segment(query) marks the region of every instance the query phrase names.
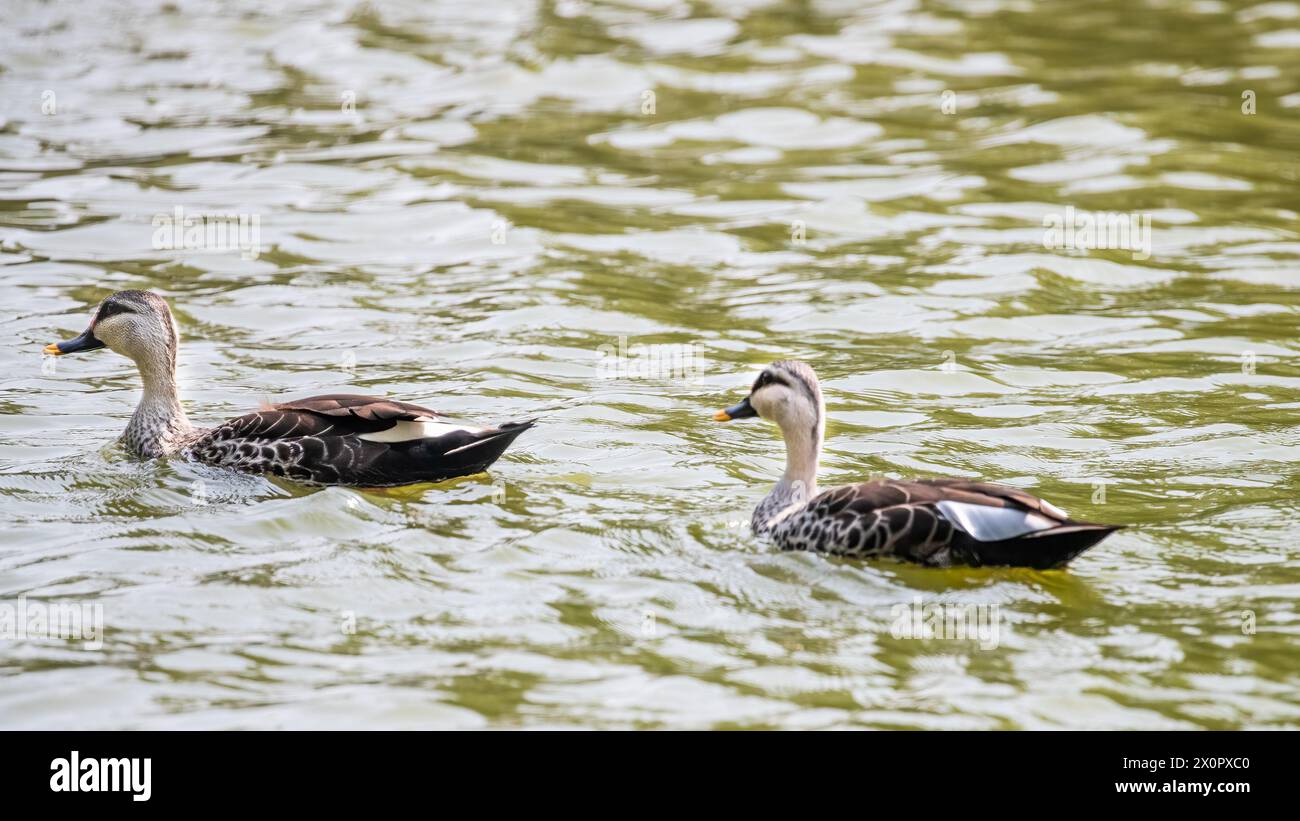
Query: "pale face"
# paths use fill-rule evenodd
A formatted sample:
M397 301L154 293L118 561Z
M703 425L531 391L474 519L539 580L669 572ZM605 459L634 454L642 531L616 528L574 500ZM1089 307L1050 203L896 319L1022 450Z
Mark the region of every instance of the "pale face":
M808 378L778 365L773 365L765 369L755 382L748 401L760 417L775 423L785 431L810 431L815 436L819 435L822 413L818 389Z
M825 417L817 376L806 363L790 360L783 360L766 367L755 381L748 396L740 404L716 412L713 419L721 421L757 416L776 423L788 434L805 432L819 442Z
M757 379L750 393L749 402L761 418L780 424L784 421L799 414L799 407L801 400L806 404L807 400L798 393L787 377L769 368L764 370Z
M174 321L164 301L158 298L148 300L122 299L116 295L102 302L91 325L92 334L112 350L137 362L173 352L178 338Z
M179 336L175 322L164 299L148 291L121 291L107 298L98 306L87 329L74 339L47 345L44 352L51 355L62 355L106 347L133 360L144 375L165 374L174 371Z

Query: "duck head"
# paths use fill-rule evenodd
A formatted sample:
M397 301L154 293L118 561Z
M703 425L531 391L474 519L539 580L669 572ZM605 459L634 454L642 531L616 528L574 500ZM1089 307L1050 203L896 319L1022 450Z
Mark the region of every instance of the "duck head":
M777 424L789 440L791 434L809 435L819 442L824 428L824 402L816 374L808 364L794 360L776 361L762 370L753 385L748 396L736 405L716 412L713 417L718 422L757 416Z
M748 396L736 405L716 412L713 418L719 422L756 416L777 423L786 445L786 467L781 480L755 512L756 527L761 530L771 516L789 506L803 503L816 492L816 472L824 434L825 407L817 376L810 366L801 361L785 360L775 362L763 369L753 384Z
M43 352L52 355L63 355L106 347L133 360L143 373L169 373L175 370L175 358L179 337L175 321L165 300L152 292L133 290L118 291L103 300L94 312L89 327L74 339L47 345Z

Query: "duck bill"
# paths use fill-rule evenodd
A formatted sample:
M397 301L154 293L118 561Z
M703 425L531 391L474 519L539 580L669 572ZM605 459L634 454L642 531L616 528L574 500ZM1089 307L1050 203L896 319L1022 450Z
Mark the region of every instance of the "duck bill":
M748 397L747 397L739 403L731 407L717 411L713 417L714 420L723 422L738 419L753 417L758 416L757 412L751 405Z
M59 355L92 350L105 347L105 343L98 339L93 332L93 328L87 328L83 333L73 339L62 342L49 344L44 349L44 353L50 355Z

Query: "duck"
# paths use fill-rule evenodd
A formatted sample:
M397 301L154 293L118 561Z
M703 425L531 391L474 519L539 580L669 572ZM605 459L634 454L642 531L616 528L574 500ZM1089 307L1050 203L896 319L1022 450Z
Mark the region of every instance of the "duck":
M877 479L818 492L816 476L824 438L826 411L818 379L811 365L797 360L781 360L766 366L754 381L747 397L733 406L717 411L713 418L719 422L755 417L776 423L786 444L786 464L783 476L755 508L750 525L755 534L784 550L812 551L854 558L888 557L933 567L970 566L1012 566L1044 570L1059 568L1122 527L1077 521L1055 506L1016 487L957 478Z
M123 289L100 301L86 330L73 339L47 345L43 352L54 357L106 348L133 361L143 381L143 394L120 441L126 450L137 458L150 459L179 455L190 460L249 473L270 474L305 484L390 487L438 481L485 471L536 419L487 427L457 423L423 406L357 394L330 394L265 405L258 411L229 419L211 428L192 427L180 402L177 386L178 327L166 299L151 291Z

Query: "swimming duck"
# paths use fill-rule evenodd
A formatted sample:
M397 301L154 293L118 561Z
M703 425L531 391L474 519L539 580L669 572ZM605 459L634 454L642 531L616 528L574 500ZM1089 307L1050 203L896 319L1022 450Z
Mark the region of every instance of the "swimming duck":
M149 459L178 454L200 462L255 473L270 473L308 484L380 487L435 481L484 471L534 422L507 423L497 427L475 427L450 422L426 407L351 393L317 396L263 407L260 411L233 418L211 429L192 428L178 399L176 369L179 334L166 300L150 291L124 290L107 297L98 306L87 329L74 339L46 346L45 354L62 355L106 347L134 361L143 380L144 392L121 440L128 452Z
M1074 521L1058 508L1015 487L950 478L922 479L910 481L878 480L817 492L816 475L824 435L825 408L817 376L805 362L788 360L771 363L756 379L748 396L738 404L715 413L714 420L723 421L757 416L778 424L786 444L787 458L784 476L754 510L751 525L756 534L769 538L783 550L809 550L852 557L890 556L930 566L1003 565L1045 569L1060 567L1119 528L1114 526Z

